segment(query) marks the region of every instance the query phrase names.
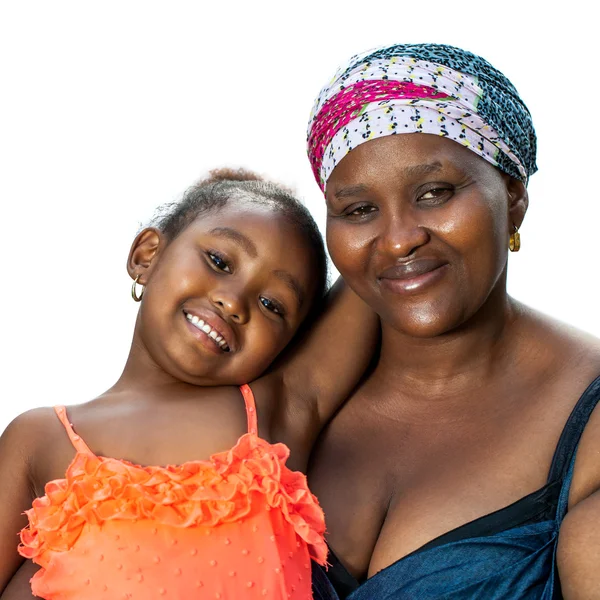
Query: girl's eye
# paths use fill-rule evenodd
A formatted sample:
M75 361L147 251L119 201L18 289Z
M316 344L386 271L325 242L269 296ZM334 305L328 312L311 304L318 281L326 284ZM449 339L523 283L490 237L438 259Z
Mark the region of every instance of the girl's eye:
M261 295L260 300L261 304L268 310L282 317L284 316L284 311L282 306L276 302L265 297Z
M213 252L207 252L207 255L212 263L214 264L215 268L224 272L228 273L232 272L230 267L228 263L220 256Z

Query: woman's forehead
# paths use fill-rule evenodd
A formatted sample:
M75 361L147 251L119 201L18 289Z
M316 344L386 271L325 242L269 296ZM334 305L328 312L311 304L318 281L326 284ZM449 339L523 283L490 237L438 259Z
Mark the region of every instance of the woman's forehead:
M483 170L497 170L484 160L452 140L428 134L411 134L413 135L390 136L369 141L348 153L333 171L327 185L327 191L337 188L343 183L353 182L358 183L373 180L392 175L398 178L407 179L449 172L465 174Z

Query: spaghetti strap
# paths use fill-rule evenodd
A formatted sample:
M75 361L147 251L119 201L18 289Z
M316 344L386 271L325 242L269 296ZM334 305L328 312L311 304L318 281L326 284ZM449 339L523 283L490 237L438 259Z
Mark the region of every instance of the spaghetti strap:
M71 442L77 452L85 454L94 454L80 436L76 434L71 423L69 421L65 406L55 406L54 409L59 419L65 428Z
M255 435L258 435L257 421L256 408L254 396L252 391L249 385L245 384L240 386L240 390L243 396L245 403L247 415L248 425L248 432Z
M549 473L548 480L549 483L555 480L562 480L567 476L583 431L594 409L600 400L600 375L587 388L578 401L571 413L565 425L556 448Z

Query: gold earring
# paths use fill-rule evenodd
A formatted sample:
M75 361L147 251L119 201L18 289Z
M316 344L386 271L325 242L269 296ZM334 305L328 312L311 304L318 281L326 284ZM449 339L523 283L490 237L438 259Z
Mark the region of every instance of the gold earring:
M517 227L513 225L515 231L511 234L509 242L509 250L512 252L517 252L520 250L521 244L520 238L520 234Z
M137 288L136 287L141 276L142 275L138 275L135 279L132 285L131 292L132 297L136 302L140 302L142 299L144 292L144 285L140 284L140 285L142 289L140 294L138 296L137 292Z

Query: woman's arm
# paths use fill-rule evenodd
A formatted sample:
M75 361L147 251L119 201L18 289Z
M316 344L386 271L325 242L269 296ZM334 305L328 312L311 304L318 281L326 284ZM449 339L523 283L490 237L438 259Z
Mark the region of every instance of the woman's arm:
M20 530L27 525L27 517L22 513L30 507L35 494L31 471L32 459L37 445L43 441L46 433L44 425L47 421L48 409L36 409L18 417L9 425L0 438L0 593L4 599L3 593L24 560L17 552Z
M314 430L314 437L356 386L372 358L379 338L379 318L340 278L327 295L322 313L309 330L285 352L268 373L252 385L257 397L270 396L274 402L286 404L288 420L291 427L299 428L298 419L307 407L310 417L310 429Z
M12 578L4 591L0 596L0 600L30 600L37 597L31 592L31 587L30 580L40 567L29 560L26 560L21 566L17 572Z
M567 600L589 600L600 599L600 491L597 491L574 506L567 514L560 528L557 555L558 570L560 579L563 597Z

